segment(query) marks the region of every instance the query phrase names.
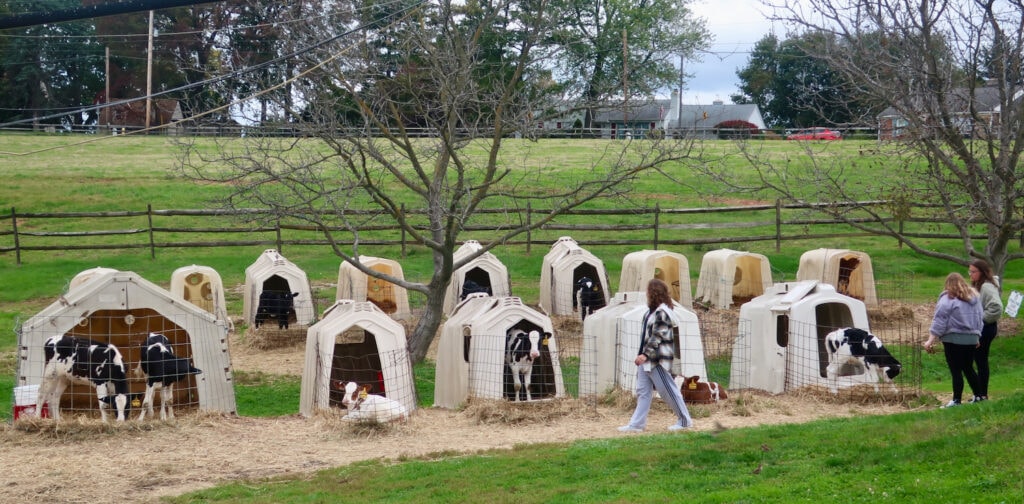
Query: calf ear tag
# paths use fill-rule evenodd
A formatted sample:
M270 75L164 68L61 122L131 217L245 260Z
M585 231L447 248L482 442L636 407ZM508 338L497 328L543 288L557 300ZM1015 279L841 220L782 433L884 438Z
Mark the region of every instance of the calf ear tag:
M541 343L543 345L547 346L549 344L549 340L548 338L544 338Z
M366 399L368 395L368 391L364 388L359 390L359 398L362 399Z
M141 401L137 398L136 398L131 401L131 405L134 409L135 408L141 407Z
M688 389L692 390L696 390L697 388L697 384L696 382L692 382L688 385Z

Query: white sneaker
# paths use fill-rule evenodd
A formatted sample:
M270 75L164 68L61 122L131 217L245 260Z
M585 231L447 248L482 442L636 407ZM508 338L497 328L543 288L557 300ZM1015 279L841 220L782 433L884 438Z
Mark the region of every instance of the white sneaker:
M667 427L667 430L672 431L677 431L689 429L689 426L684 426L680 424L676 423L678 424L674 424Z
M643 432L643 429L636 428L628 425L623 426L619 427L616 429L621 432L625 432L636 433Z
M948 408L956 406L959 406L961 403L954 400L951 400L945 405L941 408Z

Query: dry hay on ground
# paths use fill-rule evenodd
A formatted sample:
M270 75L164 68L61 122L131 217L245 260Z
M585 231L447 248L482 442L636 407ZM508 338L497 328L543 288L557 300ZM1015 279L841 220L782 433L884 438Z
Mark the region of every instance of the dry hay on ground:
M267 350L300 346L305 345L308 327L304 326L293 325L285 329L264 325L258 328L250 326L246 329L242 342L247 346L256 350Z
M251 418L209 413L183 415L173 422L154 421L104 425L93 419L66 421L39 420L0 426L0 442L4 455L6 484L0 487L0 500L11 503L19 500L102 503L123 501L144 502L233 481L304 475L317 470L366 460L432 457L492 449L509 449L520 443L569 442L576 440L629 436L615 430L629 419L634 402L623 399L620 405L586 404L576 400L539 401L535 404L497 404L504 401L471 402L461 412L431 408L416 410L408 421L379 426L342 421L339 412L325 412L308 419L296 415L274 418ZM905 412L905 407L889 404L857 405L834 403L815 396L777 396L740 392L719 404L691 406L697 432L710 432L766 424L800 423L815 419ZM648 432L660 433L675 420L672 413L659 401L655 401L649 417ZM109 460L111 467L98 465Z

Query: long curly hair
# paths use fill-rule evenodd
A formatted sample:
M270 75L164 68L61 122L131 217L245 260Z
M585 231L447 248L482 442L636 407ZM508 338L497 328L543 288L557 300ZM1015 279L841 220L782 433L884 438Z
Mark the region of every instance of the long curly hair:
M662 304L666 304L668 306L672 306L672 300L668 286L665 282L656 278L650 280L647 286L647 304L650 310L654 310Z

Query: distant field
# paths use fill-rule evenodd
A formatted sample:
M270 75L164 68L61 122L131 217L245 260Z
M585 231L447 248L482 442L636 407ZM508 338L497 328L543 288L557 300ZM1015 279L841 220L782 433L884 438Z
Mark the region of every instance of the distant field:
M86 135L7 135L0 136L0 172L6 183L0 186L0 202L21 212L70 211L95 211L155 208L210 208L229 188L197 184L175 176L176 150L173 137L98 137ZM161 250L153 260L145 249L121 251L83 251L71 253L32 252L25 254L23 267L3 267L0 276L1 285L19 285L19 289L2 289L0 302L15 303L0 316L1 325L24 303L51 299L71 276L81 270L99 265L133 270L158 283L166 283L172 270L183 264L202 263L215 267L230 285L244 281L244 269L263 249L259 247L218 249ZM853 243L842 239L784 242L780 252L769 242L740 243L730 247L765 254L770 258L778 279L794 279L801 253L817 247L848 248L871 253L878 282L884 283L887 277L913 277L913 290L898 295L926 300L934 297L938 282L954 265L917 256L887 238L862 238ZM709 202L689 188L699 186L706 192L709 186L694 175L690 165L680 164L665 167L665 176L653 173L638 181L633 196L634 204L670 208L698 207L710 204L734 204L738 201L773 201L769 195L737 195L723 192L716 202ZM523 140L508 142L509 157L525 161L521 168L566 173L587 168L612 143L605 140L557 140L530 142ZM494 251L510 269L515 293L528 302L535 302L540 263L546 250L535 248L528 256L522 246L506 246ZM837 153L870 153L858 156L860 167L855 180L878 182L889 174L883 167L885 157L874 142L845 141L822 144L818 150L833 149ZM336 281L338 259L321 247L293 247L283 252L315 280ZM733 142L712 141L701 144L705 161L740 174L749 170ZM750 146L764 158L783 159L795 167L806 154L794 142L764 141ZM427 251L413 248L401 261L408 279L426 280L432 266ZM616 286L622 256L636 248L601 246L589 249L606 263L612 287ZM688 257L695 286L705 246L673 248ZM1008 287L1024 278L1024 265L1014 265L1006 273ZM376 250L371 247L360 250L364 254L396 258L401 254L394 247ZM961 255L960 243L951 241L933 244L938 249ZM623 207L623 201L597 201L592 206ZM2 254L0 265L14 265L14 254ZM538 183L558 184L559 177L540 178ZM32 222L22 222L22 229L31 228ZM583 242L586 234L572 236ZM414 306L423 300L411 299Z

